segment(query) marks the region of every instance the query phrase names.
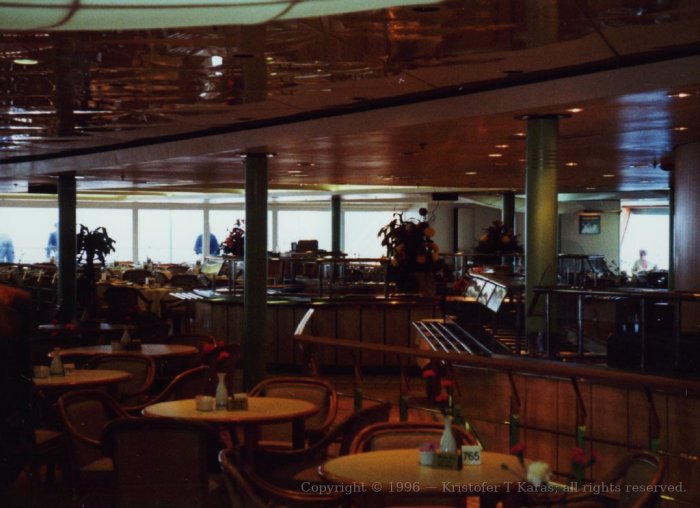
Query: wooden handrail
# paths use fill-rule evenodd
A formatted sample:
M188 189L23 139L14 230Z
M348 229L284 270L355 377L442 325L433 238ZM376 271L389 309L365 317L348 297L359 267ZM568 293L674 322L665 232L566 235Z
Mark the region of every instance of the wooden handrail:
M386 353L411 357L441 360L459 365L524 374L533 374L564 379L579 379L591 382L637 388L646 388L669 392L682 393L688 396L700 396L700 381L675 378L621 370L612 368L581 364L565 363L549 360L512 356L496 355L489 357L437 351L422 350L403 346L386 345L352 340L310 335L300 333L294 335L294 341L301 346L308 345L328 346L345 349Z

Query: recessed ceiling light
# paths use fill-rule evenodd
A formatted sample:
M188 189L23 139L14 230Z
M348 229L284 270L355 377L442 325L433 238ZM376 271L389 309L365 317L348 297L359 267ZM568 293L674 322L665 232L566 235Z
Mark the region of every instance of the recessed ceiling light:
M469 172L465 172L465 175L474 176L472 175L476 175L479 173L475 171L467 171Z
M670 94L666 95L671 98L686 98L692 95L690 93L680 92L678 93Z
M507 144L497 144L499 145L495 145L495 147L501 149L505 149L509 147L509 145Z
M30 59L26 58L28 59L16 59L12 61L16 64L23 65L34 65L38 64L38 61L34 59Z
M298 170L287 170L288 174L302 174L303 172L304 171Z
M678 127L673 127L672 130L677 131L684 131L688 130L688 127L684 126L676 126Z
M584 189L589 190L596 190L596 187L587 187Z
M524 138L526 137L526 133L522 132L518 132L511 134L510 138Z
M315 165L315 163L311 162L300 162L296 163L296 166L301 167L314 167Z
M578 165L578 163L576 162L570 161L565 163L565 166L574 167Z
M502 154L498 153L492 153L488 154L488 157L495 158L503 157L502 156Z
M578 113L583 111L583 108L568 108L570 109L565 110L570 113Z
M613 174L607 173L609 174L603 174L602 177L607 178L611 178L616 176L617 175Z

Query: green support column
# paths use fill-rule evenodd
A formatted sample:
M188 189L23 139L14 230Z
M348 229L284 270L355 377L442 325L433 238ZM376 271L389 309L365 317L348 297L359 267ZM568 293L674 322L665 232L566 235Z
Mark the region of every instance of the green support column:
M58 320L62 323L69 323L76 317L77 301L76 266L76 182L74 173L60 174L58 181L58 202L59 214L58 237Z
M341 247L342 230L341 225L341 195L333 195L331 199L332 245L331 247L334 254L341 253Z
M331 198L331 218L332 236L331 251L334 256L341 254L342 249L341 245L342 233L341 208L341 195L333 195ZM330 282L331 286L330 290L332 294L332 285L334 281L343 279L344 275L343 271L344 266L331 265L332 267L331 280Z
M557 193L558 127L559 116L527 116L527 146L525 256L526 270L526 308L529 308L534 296L533 288L537 286L551 286L557 283L557 216L558 198ZM542 297L533 315L526 318L526 329L528 338L545 329L543 316L545 311Z
M266 377L266 328L267 245L267 157L266 153L249 153L245 163L245 200L246 222L244 273L244 297L243 350L243 387L246 392Z
M502 195L502 210L501 219L503 223L507 226L511 227L515 233L517 233L515 230L516 226L515 193L513 192L504 192Z

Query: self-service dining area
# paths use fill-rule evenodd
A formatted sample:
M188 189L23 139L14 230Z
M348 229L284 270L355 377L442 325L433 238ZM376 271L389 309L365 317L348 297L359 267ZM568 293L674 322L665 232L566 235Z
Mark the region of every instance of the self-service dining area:
M472 354L432 346L445 319L439 301L417 297L387 302L351 301L310 305L306 302L271 303L275 333L270 333L266 379L246 391L243 387L243 342L230 334L240 310L236 301L197 302L210 310L201 312L198 331L129 342L123 325L108 343L49 349L43 361L31 361L23 390L31 394L32 425L19 461L12 464L21 469L9 492L11 506L269 506L400 506L406 503L428 506L531 506L623 503L628 495L644 506L681 506L697 502L695 455L699 447L695 427L698 381L597 365L498 353Z

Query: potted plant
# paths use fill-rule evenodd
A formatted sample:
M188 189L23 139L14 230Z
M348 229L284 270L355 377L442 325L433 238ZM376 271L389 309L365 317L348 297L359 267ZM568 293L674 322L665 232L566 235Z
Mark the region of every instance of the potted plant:
M95 314L95 305L97 301L96 294L96 286L95 259L99 260L102 265L105 266L105 257L115 250L114 247L115 240L110 237L104 227L99 227L91 231L85 226L81 224L76 238L77 244L77 263L79 264L84 261L84 266L80 280L80 291L82 297L80 302L83 308L90 317Z
M393 220L380 229L377 236L383 238L381 243L386 249L386 255L389 260L389 264L387 268L387 279L396 281L399 290L410 290L419 289L423 292L430 293L434 291L434 273L440 264L439 247L432 239L436 231L430 226L427 209L421 207L419 211L420 219L410 219L404 220L403 213L395 213Z

